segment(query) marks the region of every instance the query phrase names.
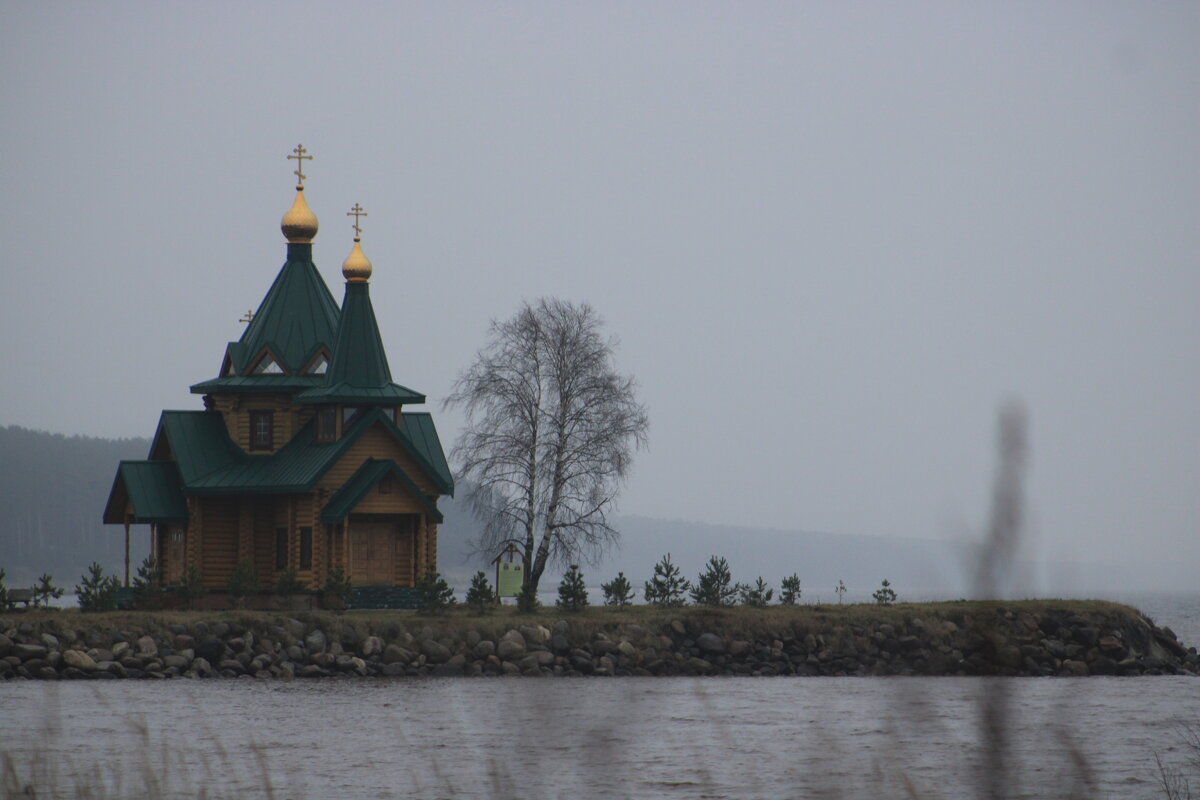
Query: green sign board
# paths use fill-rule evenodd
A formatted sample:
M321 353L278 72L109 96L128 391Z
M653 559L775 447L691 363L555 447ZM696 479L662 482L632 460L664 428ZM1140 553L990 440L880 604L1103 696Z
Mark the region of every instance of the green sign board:
M501 561L497 566L497 584L499 597L515 597L520 595L523 582L523 564L519 561L509 562Z

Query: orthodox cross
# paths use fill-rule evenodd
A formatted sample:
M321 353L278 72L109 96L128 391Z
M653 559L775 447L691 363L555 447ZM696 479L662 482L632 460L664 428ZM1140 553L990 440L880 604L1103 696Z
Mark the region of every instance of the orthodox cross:
M254 318L254 314L252 310L248 310L238 321L244 323L250 323Z
M355 238L358 239L361 234L361 228L359 224L359 218L364 217L368 215L357 202L354 207L346 215L355 217L355 224L352 226L355 231Z
M303 160L311 160L314 158L310 155L305 155L308 151L302 144L298 144L293 150L294 155L287 155L288 160L294 159L297 160L297 169L293 172L298 178L298 185L301 187L306 176L302 173Z

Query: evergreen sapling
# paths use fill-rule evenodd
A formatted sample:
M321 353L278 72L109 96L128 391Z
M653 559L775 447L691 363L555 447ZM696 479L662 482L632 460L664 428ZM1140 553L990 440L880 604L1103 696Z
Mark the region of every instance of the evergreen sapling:
M586 586L578 565L572 563L564 575L558 589L558 599L555 604L565 611L573 612L583 610L588 604L588 600Z
M696 605L716 606L732 606L742 587L733 584L730 569L725 558L714 555L709 559L704 572L700 573L696 586L690 590L693 601Z
M419 609L426 613L440 613L456 603L453 590L439 573L435 571L430 571L416 583Z
M162 591L159 579L156 560L152 556L148 556L138 568L132 583L132 589L135 603L137 607L145 609L159 609L162 604Z
M628 579L624 576L623 572L619 572L617 577L601 585L605 606L622 607L631 605L634 599L634 591Z
M494 604L496 599L495 592L491 587L485 572L479 570L472 578L466 596L466 603L479 613L486 613Z
M876 604L883 606L890 606L897 600L897 594L891 587L889 582L885 577L881 584L881 588L872 593Z
M83 612L99 612L115 610L117 593L120 588L120 583L115 576L104 576L102 567L95 561L88 568L88 572L81 577L81 582L75 586L75 592L78 597L79 606ZM60 597L63 592L59 588L53 597ZM41 580L46 583L49 576L43 576Z
M651 580L644 583L644 598L647 602L655 605L671 607L682 606L686 604L685 594L690 590L690 583L682 577L679 568L671 562L671 556L668 552L654 567L654 574Z
M762 577L759 576L754 586L741 586L741 604L752 607L766 607L770 602L774 595L773 589L769 588Z
M52 576L44 573L39 577L38 582L33 588L33 603L34 607L49 607L51 600L61 598L64 593L64 588L54 586ZM94 567L99 568L99 564L93 563Z
M779 602L783 605L795 605L799 601L801 594L800 580L797 574L793 573L794 574L781 580L781 589Z

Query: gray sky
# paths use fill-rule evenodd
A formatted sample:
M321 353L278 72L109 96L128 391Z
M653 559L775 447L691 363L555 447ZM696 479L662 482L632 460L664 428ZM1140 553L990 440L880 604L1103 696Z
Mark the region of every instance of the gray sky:
M309 203L322 222L314 257L337 298L352 234L344 212L357 201L367 209L363 247L376 266L372 294L396 379L439 400L482 342L489 318L510 316L521 299L550 294L595 305L620 340L619 366L637 376L651 414L651 449L639 458L621 510L654 516L838 532L957 538L981 526L992 474L994 414L1005 397L1021 397L1031 414L1031 526L1044 556L1200 561L1200 327L1196 308L1200 290L1200 5L1192 3L579 3L451 4L7 3L0 8L0 241L4 241L0 423L101 436L151 435L160 409L199 407L187 385L216 375L225 343L240 336L239 315L259 302L285 257L277 222L293 198L288 150L302 141L317 158L307 167ZM457 435L457 417L438 414L447 447Z

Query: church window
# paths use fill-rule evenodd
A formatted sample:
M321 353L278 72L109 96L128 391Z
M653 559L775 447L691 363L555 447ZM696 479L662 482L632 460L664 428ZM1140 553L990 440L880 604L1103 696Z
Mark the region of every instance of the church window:
M280 365L270 354L266 354L261 358L252 371L254 375L280 375L284 374L284 370Z
M312 570L312 550L313 540L311 527L300 527L300 559L299 570Z
M323 352L317 356L309 366L305 370L303 374L321 376L327 374L328 364L328 360Z
M269 410L251 410L249 414L250 422L250 450L269 450L273 448L273 412Z
M278 527L276 531L275 566L276 570L282 570L287 568L288 564L288 530L284 527Z
M318 408L316 414L316 441L321 442L330 442L336 440L337 410L335 406L325 406Z

